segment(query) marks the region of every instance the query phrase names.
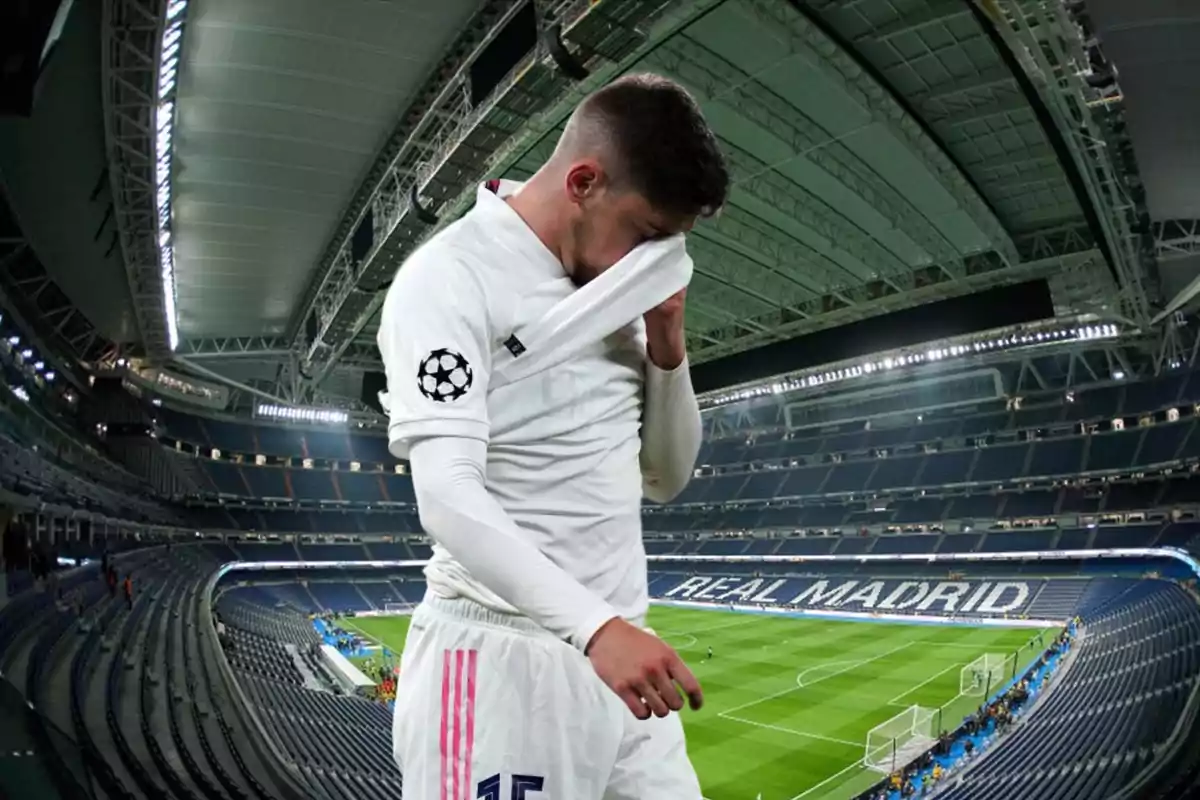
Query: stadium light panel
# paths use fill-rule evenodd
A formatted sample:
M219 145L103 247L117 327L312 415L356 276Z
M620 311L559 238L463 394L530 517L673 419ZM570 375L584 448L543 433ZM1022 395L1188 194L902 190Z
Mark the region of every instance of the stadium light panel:
M174 271L175 265L173 241L171 234L172 212L172 196L173 134L176 114L175 93L177 83L185 14L188 4L186 0L175 0L167 5L163 32L160 42L157 80L158 90L158 104L155 114L156 136L155 148L156 170L156 200L159 252L159 263L163 294L163 310L167 327L169 349L174 352L179 342L175 278Z
M261 404L257 406L257 414L263 417L282 420L313 422L331 424L346 424L349 420L349 414L345 411L334 409L326 409L307 407L297 407Z
M1105 338L1119 338L1121 331L1116 324L1106 323L1079 327L1019 332L1003 337L962 342L923 350L919 352L888 355L879 360L867 360L847 366L843 364L834 369L832 364L819 371L807 371L785 377L775 376L758 384L720 392L706 393L700 397L703 410L767 395L777 395L803 388L811 388L905 366L937 362L972 354L1034 346L1051 342L1072 340L1089 341Z

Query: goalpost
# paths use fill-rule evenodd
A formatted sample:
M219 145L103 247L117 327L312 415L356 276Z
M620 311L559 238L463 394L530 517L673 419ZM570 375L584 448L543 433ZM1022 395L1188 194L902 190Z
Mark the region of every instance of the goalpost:
M908 764L911 760L926 750L936 741L937 733L935 726L937 710L914 705L870 730L867 735L864 762L865 767L887 773Z
M960 694L970 697L986 697L997 687L1014 675L1015 663L1015 653L1002 654L998 653L986 653L962 668L960 672Z

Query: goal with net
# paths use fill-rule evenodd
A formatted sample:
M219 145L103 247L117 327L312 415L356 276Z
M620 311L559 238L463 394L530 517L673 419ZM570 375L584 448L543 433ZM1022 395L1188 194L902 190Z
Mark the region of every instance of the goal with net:
M1014 675L1015 654L987 653L979 657L962 668L960 672L960 693L965 696L976 697L986 697Z
M937 734L935 727L937 710L914 705L870 730L867 735L864 762L867 768L888 772L906 765L913 759L926 750L935 742Z

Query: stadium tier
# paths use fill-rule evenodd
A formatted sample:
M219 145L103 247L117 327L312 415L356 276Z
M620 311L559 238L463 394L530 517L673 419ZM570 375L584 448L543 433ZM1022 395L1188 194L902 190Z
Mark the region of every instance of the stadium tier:
M786 427L776 403L743 425L737 435L711 436L701 451L696 475L684 493L668 506L646 505L644 527L651 532L854 529L865 526L923 526L1149 511L1200 502L1200 485L1191 468L1200 460L1200 438L1188 410L1200 394L1200 379L1187 372L1149 381L1027 397L1019 409L999 400L945 408L921 406L912 396L884 397L856 411L883 415L807 427ZM381 437L213 421L173 413L165 415L165 443L181 443L170 457L190 470L189 505L198 526L227 530L349 534L418 532L411 477L390 463Z
M1103 0L435 0L396 2L214 0L0 1L0 675L0 800L601 800L1180 800L1200 795L1200 172L1194 103L1161 87L1197 85L1200 3ZM675 650L704 687L705 703L657 727L638 726L617 704L670 705ZM610 605L657 640L603 617Z

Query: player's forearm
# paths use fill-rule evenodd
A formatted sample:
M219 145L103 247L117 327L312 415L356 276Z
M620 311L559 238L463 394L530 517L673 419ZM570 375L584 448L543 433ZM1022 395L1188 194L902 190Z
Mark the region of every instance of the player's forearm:
M409 449L419 514L423 528L484 586L543 627L583 650L602 624L617 616L616 610L577 581L523 538L519 529L495 499L487 492L485 483L486 443L464 438L437 437L415 441Z
M651 363L646 364L646 394L643 420L641 461L646 497L657 502L669 502L685 488L692 475L702 440L702 424L697 401L693 390L688 363L685 358L674 370L663 370Z

